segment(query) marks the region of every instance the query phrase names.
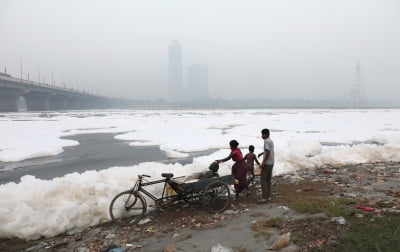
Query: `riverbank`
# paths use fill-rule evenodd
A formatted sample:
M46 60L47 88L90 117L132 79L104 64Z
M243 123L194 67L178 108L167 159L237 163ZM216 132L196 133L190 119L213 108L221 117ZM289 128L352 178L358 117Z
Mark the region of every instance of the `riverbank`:
M317 170L303 171L274 178L273 197L270 203L259 205L255 203L260 196L259 182L252 186L250 196L241 196L239 202L233 202L229 210L219 214L210 214L200 207L191 205L183 205L166 212L152 211L144 219L144 223L140 225L110 222L90 228L78 233L60 235L56 237L29 241L14 239L1 239L0 244L0 251L106 251L107 246L120 248L128 251L208 251L219 246L234 251L266 251L266 247L271 247L276 239L290 232L290 238L287 244L283 241L281 251L307 251L311 249L322 251L344 251L347 247L355 251L389 251L400 246L396 233L400 218L400 163L374 163L343 166L325 167Z

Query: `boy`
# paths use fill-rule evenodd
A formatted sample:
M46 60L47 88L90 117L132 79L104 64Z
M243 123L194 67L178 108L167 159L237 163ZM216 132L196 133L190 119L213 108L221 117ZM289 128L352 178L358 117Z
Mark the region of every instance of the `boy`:
M254 162L256 162L259 166L260 164L257 158L257 157L254 153L254 147L255 146L251 145L249 147L249 153L246 154L244 158L247 164L249 172L251 173L251 181L254 182L255 175L254 172Z

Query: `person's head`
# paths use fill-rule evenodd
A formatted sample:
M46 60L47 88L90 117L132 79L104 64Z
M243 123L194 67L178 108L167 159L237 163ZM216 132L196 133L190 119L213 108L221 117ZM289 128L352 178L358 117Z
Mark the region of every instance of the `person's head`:
M229 144L231 149L234 149L238 147L239 143L235 140L231 140Z
M219 166L220 165L216 162L212 162L209 166L209 170L213 172L214 173L218 172Z
M265 128L261 130L263 140L264 139L265 139L269 137L270 136L270 132L269 129Z
M254 147L255 146L251 145L249 147L249 152L253 153L254 151Z

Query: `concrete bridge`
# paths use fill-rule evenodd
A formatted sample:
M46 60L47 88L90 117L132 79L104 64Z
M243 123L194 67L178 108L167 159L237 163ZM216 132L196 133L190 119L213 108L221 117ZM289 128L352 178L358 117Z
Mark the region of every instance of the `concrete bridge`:
M7 112L11 112L18 111L20 96L25 99L27 111L38 111L61 110L88 109L100 109L113 107L116 103L116 99L99 96L82 91L60 87L53 86L43 83L39 83L27 80L18 79L4 73L0 73L0 111Z

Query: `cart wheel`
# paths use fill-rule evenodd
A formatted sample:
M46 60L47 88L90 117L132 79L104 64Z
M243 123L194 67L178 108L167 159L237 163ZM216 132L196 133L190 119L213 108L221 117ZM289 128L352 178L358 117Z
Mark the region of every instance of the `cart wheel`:
M131 190L129 191L122 192L115 196L111 202L109 209L110 215L113 220L123 220L128 217L129 222L135 224L143 217L146 211L147 206L144 198L140 194L134 195Z
M188 203L190 204L194 203L198 203L202 199L203 191L193 191L195 192L187 193L183 196L183 200Z
M209 212L216 213L224 211L230 204L230 191L228 185L220 181L214 181L207 185L204 191L202 200L204 205Z

